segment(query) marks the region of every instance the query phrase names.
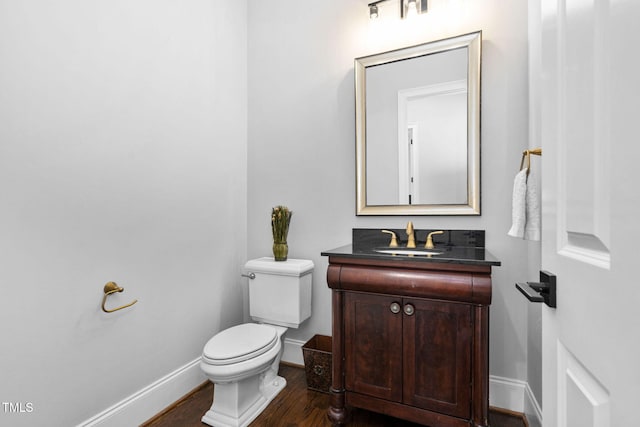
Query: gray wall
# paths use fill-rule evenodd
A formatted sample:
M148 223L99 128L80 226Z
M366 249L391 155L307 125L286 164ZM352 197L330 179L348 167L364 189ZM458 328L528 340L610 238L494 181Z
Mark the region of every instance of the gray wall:
M0 323L2 327L0 401L32 403L32 413L0 413L0 424L15 426L51 425L70 426L85 420L196 358L213 333L242 320L239 267L246 258L246 3L202 0L184 2L149 0L115 0L106 2L29 0L3 1L0 16L0 276ZM109 298L110 308L139 299L134 307L108 315L100 310L104 283L116 280L126 291Z
M313 302L313 317L299 329L288 332L289 337L305 341L315 333L330 334L330 296L325 277L327 260L319 255L321 251L350 243L352 227L384 227L401 228L411 219L417 228L486 229L487 246L504 264L494 272L494 294L491 312L491 374L527 381L527 305L513 285L528 273L527 243L507 236L511 218L511 195L513 178L518 168L521 152L528 144L527 51L527 3L492 0L432 1L429 13L414 22L380 18L376 23L369 20L367 2L362 0L327 0L306 8L291 0L274 0L267 2L253 2L249 11L248 257L270 255L272 241L269 226L270 207L286 203L294 212L289 237L290 257L312 259L315 264ZM483 29L482 122L482 217L355 217L354 58L469 32Z

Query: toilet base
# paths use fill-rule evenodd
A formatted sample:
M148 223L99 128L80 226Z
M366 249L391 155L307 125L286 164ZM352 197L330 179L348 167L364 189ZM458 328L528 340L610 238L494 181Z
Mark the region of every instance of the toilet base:
M214 391L214 399L211 409L201 418L202 422L214 427L246 427L261 413L286 385L286 379L276 375L271 369L264 373L237 382L224 384L215 384Z

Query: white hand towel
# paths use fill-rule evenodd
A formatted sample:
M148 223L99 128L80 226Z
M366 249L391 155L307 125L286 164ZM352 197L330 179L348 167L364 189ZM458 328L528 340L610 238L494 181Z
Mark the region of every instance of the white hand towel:
M538 193L536 180L531 170L527 179L526 204L526 223L524 233L524 239L539 241L541 236L541 217L539 193Z
M512 226L507 235L536 241L540 240L541 228L540 203L535 177L533 177L531 171L527 177L527 169L525 168L518 173L514 180L512 207Z
M526 201L527 179L526 168L519 171L514 180L512 199L512 225L508 233L509 236L523 238L526 222Z

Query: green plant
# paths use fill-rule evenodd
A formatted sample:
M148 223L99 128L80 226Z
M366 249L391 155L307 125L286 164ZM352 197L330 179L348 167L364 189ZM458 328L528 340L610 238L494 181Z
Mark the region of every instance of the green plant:
M274 242L279 243L283 243L287 241L287 237L292 213L286 206L277 206L272 209L271 221L273 238Z

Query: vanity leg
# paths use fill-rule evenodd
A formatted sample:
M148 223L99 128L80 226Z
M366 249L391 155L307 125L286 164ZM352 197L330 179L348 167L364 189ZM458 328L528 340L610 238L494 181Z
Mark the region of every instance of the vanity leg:
M335 427L346 423L348 415L345 405L344 371L343 360L344 351L343 316L343 300L344 292L337 290L332 290L332 336L332 375L331 398L330 405L327 414L328 418ZM341 268L329 265L328 276L333 272L339 273L333 269L339 270Z
M474 311L475 322L473 355L474 371L474 384L472 400L473 400L473 427L488 427L489 395L489 354L488 345L481 343L488 343L489 339L489 306L475 306Z
M340 391L332 389L331 390L331 402L327 412L328 419L332 424L332 426L340 426L346 424L348 418L348 414L345 405L345 399L344 390Z

